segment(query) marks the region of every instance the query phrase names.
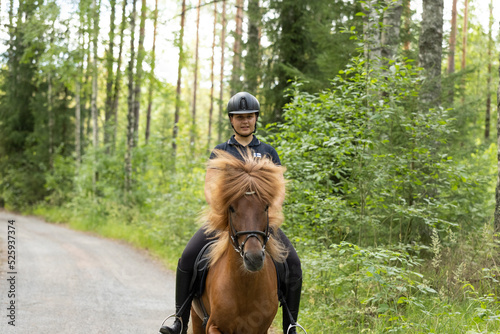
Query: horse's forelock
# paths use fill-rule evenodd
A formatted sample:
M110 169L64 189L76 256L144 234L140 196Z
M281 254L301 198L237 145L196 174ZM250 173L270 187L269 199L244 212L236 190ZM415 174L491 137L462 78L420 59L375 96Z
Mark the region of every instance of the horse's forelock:
M275 230L281 225L283 218L281 210L275 207L275 203L284 190L285 182L283 178L283 167L275 165L269 158L254 158L249 149L241 152L243 161L236 158L229 153L225 151L218 150L214 151L216 157L208 162L207 168L212 169L216 171L210 181L213 185L209 188L212 189L211 204L206 217L206 226L209 231L217 233L227 230L228 220L228 211L229 205L249 192L255 192L255 196L261 201L271 206L269 213L270 226ZM272 246L268 247L272 257L278 260L282 260L283 247L279 246L272 242ZM216 260L222 253L221 252L224 247L216 247L219 251L212 252L212 260Z

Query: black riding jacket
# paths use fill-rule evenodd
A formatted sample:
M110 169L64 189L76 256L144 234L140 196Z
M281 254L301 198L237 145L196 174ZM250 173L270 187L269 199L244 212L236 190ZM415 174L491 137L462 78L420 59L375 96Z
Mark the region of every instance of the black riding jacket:
M252 140L247 147L251 149L255 157L267 157L271 159L276 165L281 165L280 159L275 149L270 145L262 142L254 135ZM246 147L237 142L234 135L228 140L228 141L220 144L215 147L214 150L217 149L223 150L228 152L237 158L243 161L243 159L238 149L245 149ZM210 160L215 157L215 153L213 151L210 156Z

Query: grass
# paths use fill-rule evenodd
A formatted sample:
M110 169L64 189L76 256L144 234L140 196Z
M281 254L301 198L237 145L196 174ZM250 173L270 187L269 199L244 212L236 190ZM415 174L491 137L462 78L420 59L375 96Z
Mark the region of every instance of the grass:
M311 333L500 333L500 306L497 277L500 271L495 262L499 245L491 230L487 227L455 237L454 244L443 239L439 244L439 260L435 258L432 247L410 248L404 245L362 248L352 244L344 243L327 248L323 247L296 245L302 261L304 276L303 295L299 322ZM49 221L68 224L75 229L95 232L105 237L123 240L160 258L168 268L174 270L185 244L198 227L194 220L203 205L192 196L183 206L173 201L167 204L151 205L147 208L129 207L116 203L79 203L77 208L71 205L55 206L38 206L31 213L42 216ZM274 330L281 329L281 310L274 322Z

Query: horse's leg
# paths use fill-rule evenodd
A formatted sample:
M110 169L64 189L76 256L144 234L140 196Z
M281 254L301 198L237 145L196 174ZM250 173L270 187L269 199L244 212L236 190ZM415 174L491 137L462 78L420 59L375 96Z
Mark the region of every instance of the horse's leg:
M194 310L193 308L191 311L191 318L192 322L193 334L204 334L204 331L202 321Z

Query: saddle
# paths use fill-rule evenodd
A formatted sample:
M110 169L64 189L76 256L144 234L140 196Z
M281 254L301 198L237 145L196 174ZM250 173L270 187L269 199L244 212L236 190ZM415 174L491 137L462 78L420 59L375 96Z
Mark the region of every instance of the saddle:
M211 246L216 240L211 241L202 248L197 257L194 265L193 276L191 280L190 287L191 294L203 313L203 325L205 328L209 319L209 315L203 303L201 298L205 289L205 284L209 268L208 264L209 262L208 254ZM278 290L278 299L282 306L288 310L285 300L287 284L286 283L288 279L289 273L288 265L285 262L281 263L273 261L276 269Z

